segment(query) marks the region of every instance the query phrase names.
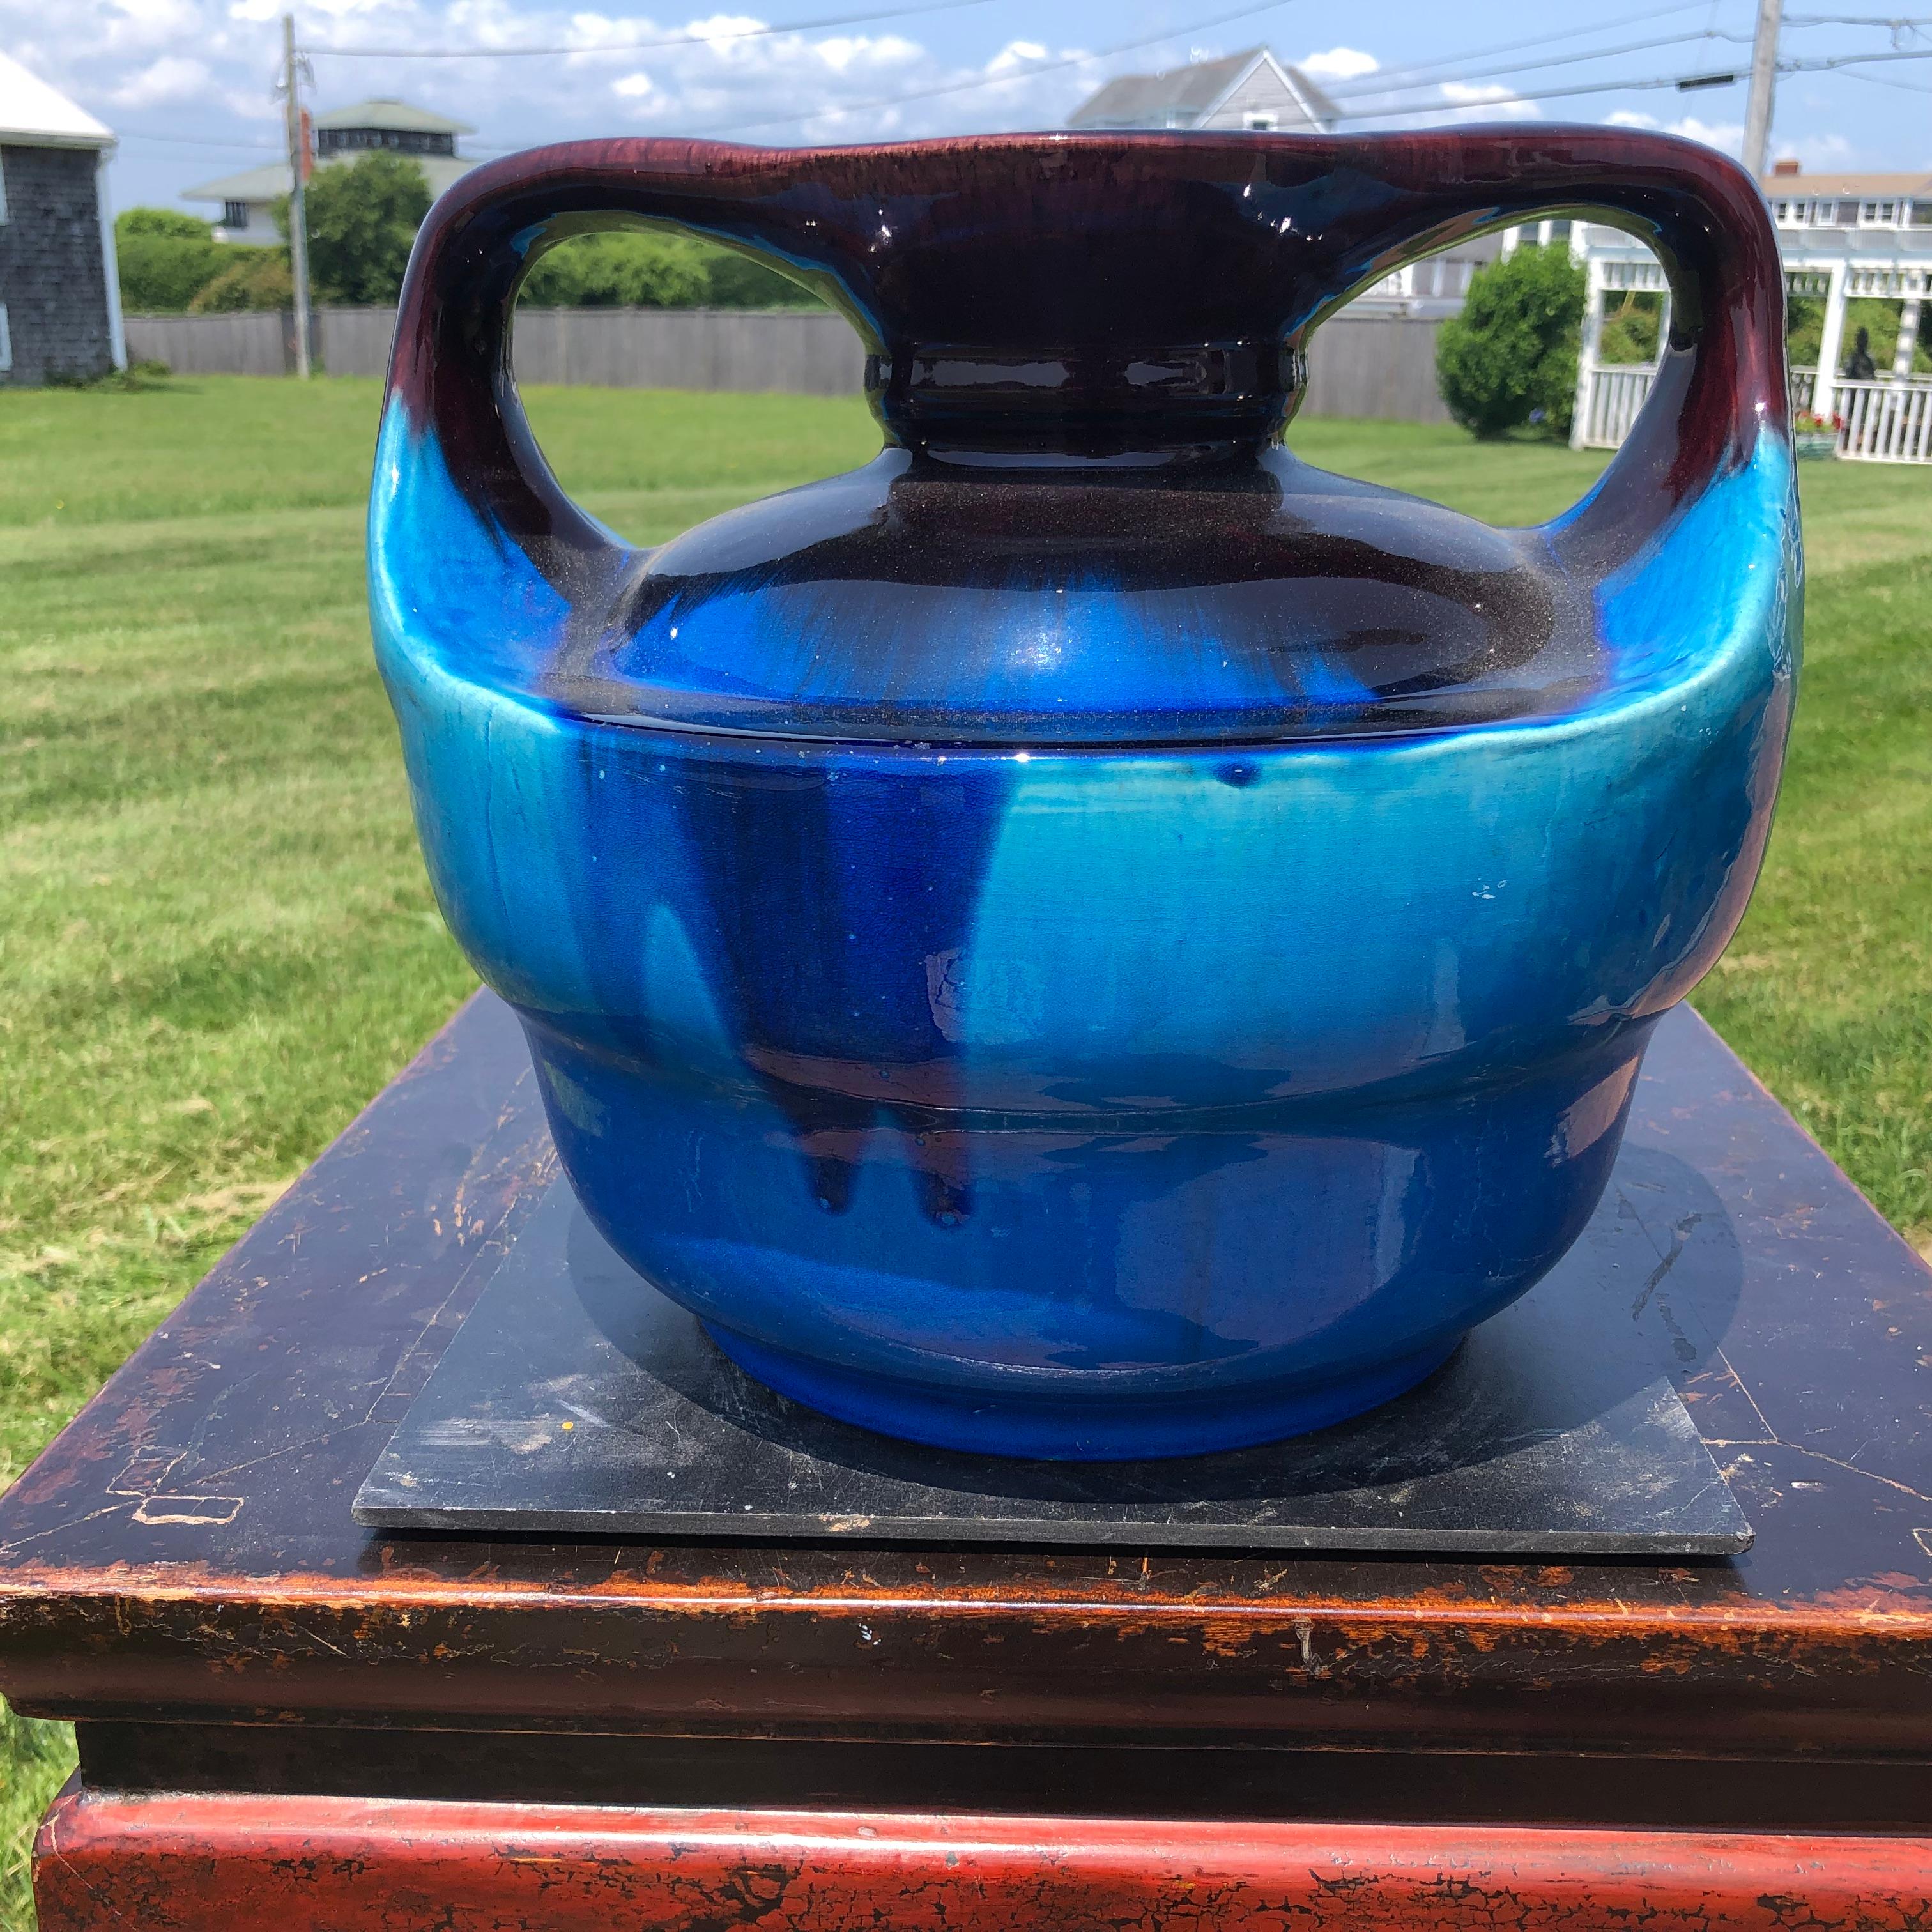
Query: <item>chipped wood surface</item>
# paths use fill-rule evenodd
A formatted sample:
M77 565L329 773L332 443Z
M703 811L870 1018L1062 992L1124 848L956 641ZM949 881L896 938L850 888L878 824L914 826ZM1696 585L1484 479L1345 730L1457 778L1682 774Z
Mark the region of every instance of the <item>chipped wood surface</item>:
M520 1039L502 1006L485 996L473 1003L275 1207L0 1504L0 1690L37 1715L658 1731L689 1736L1138 1739L1750 1755L1923 1758L1932 1732L1932 1276L1694 1016L1673 1015L1653 1048L1616 1186L1658 1258L1631 1300L1760 1532L1754 1552L1730 1563L1567 1565L744 1546L553 1544L362 1531L349 1514L357 1487L552 1168ZM1698 1211L1655 1227L1644 1216L1659 1172L1689 1168L1702 1191Z
M699 1932L820 1932L888 1924L904 1932L1046 1927L1325 1932L1538 1932L1637 1924L1661 1932L1920 1932L1932 1915L1932 1839L1295 1825L893 1814L658 1810L236 1796L166 1796L133 1802L68 1791L43 1826L38 1864L42 1932L128 1924L151 1932L244 1932L272 1922L286 1932L580 1932L620 1925Z

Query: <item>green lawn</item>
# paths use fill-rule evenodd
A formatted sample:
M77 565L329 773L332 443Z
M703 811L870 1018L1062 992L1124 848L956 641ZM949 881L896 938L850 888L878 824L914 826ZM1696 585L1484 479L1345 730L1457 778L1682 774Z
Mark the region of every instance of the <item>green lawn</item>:
M417 857L390 718L369 661L361 582L361 520L377 398L373 383L193 379L142 393L0 393L0 1487L5 1484L274 1193L398 1067L472 984L433 909ZM1808 668L1786 790L1768 869L1743 933L1700 997L1704 1010L1902 1228L1922 1239L1932 1226L1932 472L1828 464L1805 470L1810 570ZM615 527L654 542L729 505L861 460L877 441L859 405L831 400L558 390L534 393L531 412L566 484ZM1311 422L1293 439L1314 460L1430 495L1500 523L1541 518L1580 493L1597 460L1540 446L1477 446L1451 430ZM6 1719L0 1706L0 1928L26 1924L26 1834L69 1760L64 1730Z

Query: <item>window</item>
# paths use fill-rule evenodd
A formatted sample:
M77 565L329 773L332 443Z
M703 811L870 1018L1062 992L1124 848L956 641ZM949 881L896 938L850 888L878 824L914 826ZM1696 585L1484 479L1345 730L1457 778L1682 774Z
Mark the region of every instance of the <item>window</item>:
M1864 202L1860 208L1859 218L1861 226L1891 227L1897 225L1898 205L1894 201L1874 200Z
M248 203L242 201L230 200L224 202L222 224L224 227L233 229L246 229L249 224L250 209Z
M1932 199L1915 201L1910 204L1910 224L1916 226L1932 226Z
M10 371L13 362L8 310L4 304L0 304L0 372Z
M8 220L4 160L4 150L0 150L0 224L4 224Z
M1280 118L1276 113L1270 112L1249 112L1245 117L1244 124L1248 131L1276 131Z
M319 160L344 154L382 151L410 154L454 156L455 136L449 133L365 128L326 128L317 131L316 152Z

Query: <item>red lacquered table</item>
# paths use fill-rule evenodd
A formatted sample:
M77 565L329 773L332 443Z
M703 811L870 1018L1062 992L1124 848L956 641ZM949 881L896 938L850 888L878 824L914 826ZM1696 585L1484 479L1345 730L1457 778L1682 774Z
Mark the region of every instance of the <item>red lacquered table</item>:
M43 1926L324 1932L1060 1926L1932 1928L1932 1276L1696 1019L1673 1016L1652 1052L1613 1202L1652 1242L1658 1264L1633 1300L1759 1533L1747 1557L1672 1567L1034 1551L550 1542L363 1530L350 1514L356 1490L554 1168L519 1036L501 1006L478 998L218 1268L0 1504L0 1688L26 1713L77 1721L82 1769L47 1815L35 1856ZM1706 1206L1660 1220L1648 1176L1679 1162L1702 1178Z

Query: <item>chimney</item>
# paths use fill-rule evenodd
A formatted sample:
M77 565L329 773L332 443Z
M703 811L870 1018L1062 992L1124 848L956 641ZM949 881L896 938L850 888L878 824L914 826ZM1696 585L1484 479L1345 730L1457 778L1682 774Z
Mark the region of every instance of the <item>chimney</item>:
M1775 178L1795 177L1801 173L1801 163L1798 158L1788 157L1778 159L1774 164L1772 172Z

